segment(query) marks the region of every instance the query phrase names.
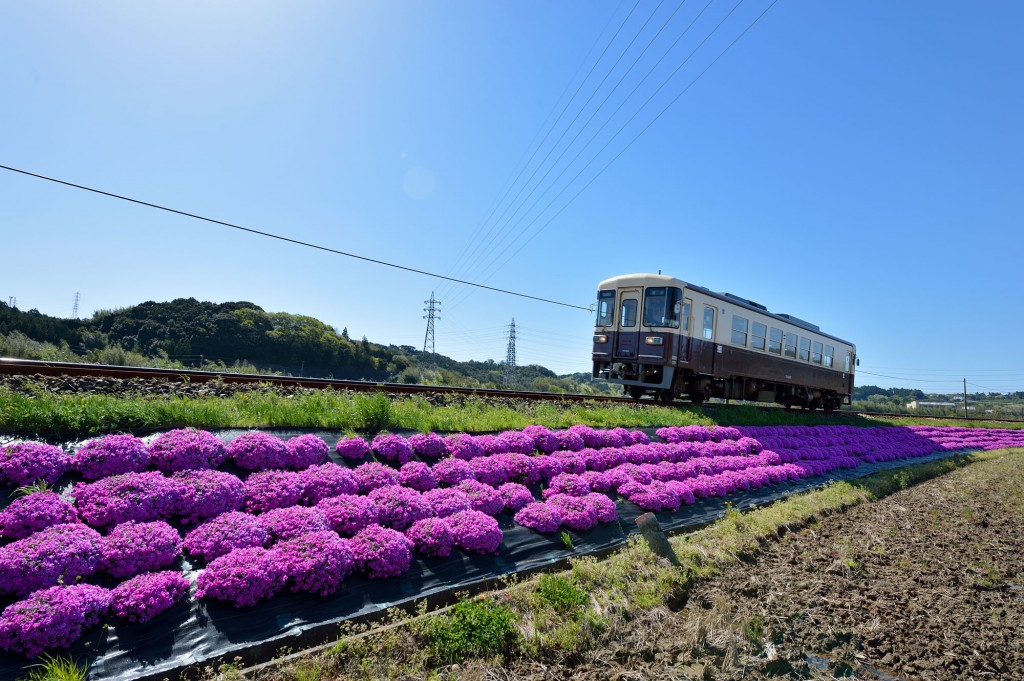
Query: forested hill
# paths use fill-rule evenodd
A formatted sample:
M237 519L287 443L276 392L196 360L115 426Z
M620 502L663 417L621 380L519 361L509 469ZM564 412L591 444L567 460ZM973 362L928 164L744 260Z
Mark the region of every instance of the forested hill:
M215 303L183 298L167 302L148 302L119 310L99 311L90 320L67 320L44 315L35 310L21 311L0 301L0 354L28 358L155 366L225 368L248 371L269 371L294 375L469 386L500 386L504 367L492 360L459 362L444 356L425 354L410 346L383 345L349 338L346 329L338 330L312 317L278 312L268 312L250 302ZM594 389L587 374L560 377L542 366L517 367L517 385L530 389L588 393Z

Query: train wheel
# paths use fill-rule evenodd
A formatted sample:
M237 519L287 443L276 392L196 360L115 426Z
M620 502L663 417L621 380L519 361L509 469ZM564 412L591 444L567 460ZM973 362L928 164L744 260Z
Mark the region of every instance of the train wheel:
M640 386L628 386L628 392L631 398L635 400L640 400L646 390Z
M690 400L694 404L698 405L704 403L707 398L706 392L702 390L687 394Z
M670 405L673 402L675 397L674 393L672 389L664 389L659 391L658 396L659 399L662 404Z

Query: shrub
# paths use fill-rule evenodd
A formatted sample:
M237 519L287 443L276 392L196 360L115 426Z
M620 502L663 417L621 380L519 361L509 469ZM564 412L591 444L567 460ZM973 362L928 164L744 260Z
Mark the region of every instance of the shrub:
M224 462L228 456L226 446L211 432L190 428L167 431L159 436L150 444L150 463L164 473L193 469L205 469L214 468Z
M72 504L54 492L46 491L38 491L14 500L7 508L0 512L0 536L12 539L21 539L53 525L78 522L78 514Z
M0 648L34 657L48 648L66 648L81 636L87 628L96 625L109 604L110 592L106 589L92 585L82 584L69 586L54 586L34 593L27 598L9 605L0 616Z
M112 590L110 598L110 610L116 616L134 623L146 622L168 609L188 594L190 583L181 573L174 571L157 572L141 574L118 585Z
M104 437L91 440L82 445L71 458L71 467L80 472L85 479L92 480L119 474L144 471L148 466L150 459L149 449L141 439L130 435L108 435Z
M227 446L227 455L241 468L252 471L286 467L288 452L286 445L279 437L263 432L255 431L245 433L234 438Z
M287 453L285 463L288 468L295 470L303 470L315 465L328 463L330 447L319 437L312 434L306 434L289 439L286 443Z
M71 462L69 457L57 446L32 441L0 447L0 485L8 485L19 486L28 485L40 480L52 485L64 474Z
M0 548L0 592L24 596L34 591L63 583L74 583L79 577L91 575L100 567L102 537L94 529L82 524L59 524L48 528Z
M262 526L257 517L243 512L233 511L216 517L198 526L186 534L183 545L188 554L200 557L207 561L211 561L236 549L244 548L263 547L269 542L270 535L267 529Z
M279 561L277 552L260 548L244 548L235 550L212 561L197 579L196 598L210 598L231 602L236 607L252 605L262 600L271 598L286 582L285 566Z
M552 607L559 612L564 613L581 608L589 602L589 595L577 586L574 581L562 575L542 574L539 580L536 590L538 598Z
M505 653L517 638L514 613L506 606L489 599L459 601L447 615L434 618L428 623L425 632L427 640L436 656L445 663L455 663L470 657L483 657Z
M181 554L182 540L177 531L165 522L159 521L144 523L130 521L114 527L101 543L102 565L109 574L118 579L130 578L141 573L157 570L169 566Z
M72 493L80 516L87 523L96 527L118 524L132 520L143 522L169 518L175 512L178 502L178 491L176 483L157 472L129 473L104 478L92 483L76 483Z

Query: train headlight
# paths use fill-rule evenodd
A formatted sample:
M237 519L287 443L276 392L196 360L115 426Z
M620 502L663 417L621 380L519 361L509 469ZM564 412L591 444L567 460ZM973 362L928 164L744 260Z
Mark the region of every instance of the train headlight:
M598 344L602 344L607 343L608 339L607 335L603 334L595 334L593 337L594 343Z
M663 345L663 338L659 337L648 336L645 340L646 345L659 346Z

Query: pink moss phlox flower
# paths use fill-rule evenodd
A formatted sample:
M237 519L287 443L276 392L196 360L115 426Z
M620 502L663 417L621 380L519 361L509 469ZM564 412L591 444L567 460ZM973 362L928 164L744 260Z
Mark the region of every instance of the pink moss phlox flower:
M98 624L110 601L110 591L101 587L85 584L68 586L55 586L38 591L29 596L6 607L0 615L0 649L20 653L32 658L48 649L67 648L89 628Z
M303 470L313 466L327 463L329 459L330 448L324 440L313 434L306 434L290 438L286 443L287 455L285 461L286 467L295 470Z
M604 440L604 447L621 447L632 444L632 439L628 430L624 428L615 428L603 431L602 435Z
M557 531L562 522L561 515L558 509L544 502L533 502L525 506L514 514L514 520L517 524L541 533L551 533Z
M412 560L412 541L399 531L377 525L371 525L357 533L349 543L358 569L372 579L384 578L398 576L408 571Z
M611 491L611 483L607 476L604 472L592 471L587 471L580 476L587 484L593 492L605 493Z
M587 446L580 434L571 430L562 430L554 432L558 443L558 450L579 451L583 449Z
M468 552L488 554L497 552L502 542L503 535L497 522L493 517L479 511L470 510L458 512L447 519L452 529L455 545Z
M514 513L518 511L526 505L535 501L529 489L524 485L518 483L510 482L502 485L498 487L498 491L504 503L504 509L509 512Z
M640 430L634 430L629 433L629 438L632 444L640 444L645 445L650 443L650 439L648 435L644 432Z
M227 459L228 453L224 443L210 432L191 428L186 428L168 431L158 436L150 445L150 464L165 474L182 470L215 468Z
M273 596L283 587L287 579L285 567L275 551L261 548L241 548L214 559L198 577L195 597L199 599L208 598L230 602L236 607L249 606Z
M305 490L304 480L299 473L288 471L272 469L251 474L244 482L245 498L244 507L246 511L256 514L279 508L285 508L299 503Z
M229 473L212 470L188 470L175 473L170 478L176 489L174 497L174 514L186 523L197 523L229 511L236 511L242 508L245 502L245 485L240 479Z
M441 460L432 467L432 471L439 485L454 486L465 480L476 480L475 473L468 461L459 458L452 457Z
M408 439L409 443L412 447L414 452L417 456L436 459L448 454L448 445L446 440L441 436L433 432L425 434L417 434L411 435Z
M372 490L367 496L376 504L379 524L400 531L407 529L412 523L430 516L432 508L422 497L421 493L413 489L398 485L391 485Z
M655 480L646 485L638 484L630 487L624 495L628 500L645 510L651 511L678 510L680 503L679 495L663 481Z
M552 469L549 479L561 473L581 474L587 470L586 459L581 453L575 452L560 451L550 455L548 461L558 461L558 470Z
M102 567L112 576L119 579L131 578L141 573L159 570L171 565L182 552L182 538L175 529L165 522L159 521L144 523L130 521L116 526L101 541Z
M228 456L241 468L252 471L285 468L288 454L286 444L278 437L268 433L257 431L252 431L238 436L229 442L226 448Z
M20 597L37 590L63 583L67 584L74 583L78 578L94 574L100 567L102 537L94 529L82 524L70 523L51 526L25 538L17 540L0 548L0 593L11 593Z
M595 449L585 448L577 454L583 458L586 468L592 471L605 471L619 465L627 461L622 448L609 447L611 448Z
M497 438L504 443L502 449L507 453L518 453L526 455L533 455L537 450L537 446L535 442L535 438L531 435L520 431L504 431Z
M343 458L351 460L363 460L370 452L370 445L363 439L359 437L347 437L339 440L335 447L335 451Z
M580 424L569 427L569 430L581 437L586 447L595 448L600 448L605 446L606 440L603 432L596 430L589 426ZM621 441L618 446L621 446Z
M95 527L102 527L132 520L143 521L167 519L173 515L178 504L178 489L173 480L153 471L139 473L129 473L108 477L89 483L76 483L72 492L79 515L85 522Z
M398 484L398 471L378 462L367 462L356 467L352 472L360 494L368 494L371 490L386 486Z
M484 455L484 449L474 436L466 434L454 434L445 438L447 448L453 458L464 460L469 460Z
M344 466L329 462L319 465L314 465L298 473L303 486L302 502L311 505L315 505L321 501L330 497L358 493L358 486L352 472Z
M374 437L371 447L377 454L386 460L400 464L405 464L412 460L414 453L412 447L407 439L401 435L393 434L382 434Z
M502 463L501 458L512 454L495 454L495 455L480 457L473 459L468 462L470 467L473 471L475 479L482 483L492 486L497 486L508 481L509 477L505 467Z
M468 510L472 508L472 502L465 492L457 488L440 488L424 492L423 499L430 507L433 515L437 517L446 517L463 510Z
M665 483L667 488L678 497L681 503L689 505L695 503L696 499L690 484L684 481L670 481Z
M584 497L584 500L592 506L595 510L598 522L602 523L615 522L618 518L617 506L614 501L604 494L593 492Z
M71 460L62 449L53 445L36 442L23 442L0 447L0 485L23 486L42 480L52 485L67 471L71 464Z
M559 449L559 442L556 434L546 427L538 425L531 425L523 429L523 433L533 439L534 445L534 449L542 453L549 454ZM525 452L530 455L533 452Z
M80 472L85 479L90 480L131 472L142 472L148 467L150 460L149 448L141 438L130 435L116 435L112 434L85 442L71 458L70 464L72 468Z
M398 479L399 484L423 492L433 489L437 486L437 481L435 475L429 466L422 462L416 461L412 461L403 465L399 470Z
M585 478L580 475L566 473L558 475L551 479L549 485L543 492L543 496L546 500L555 494L563 494L580 497L590 493L591 489Z
M584 498L561 494L557 494L550 497L546 503L558 510L562 520L562 524L571 529L581 531L594 527L598 522L598 515L596 507Z
M474 436L484 455L489 456L498 454L509 453L511 450L511 445L507 440L496 435L488 434Z
M21 539L53 525L79 522L78 513L71 503L56 493L49 491L38 491L16 499L0 513L0 537L12 539Z
M348 540L340 538L335 532L328 530L308 533L278 544L274 550L277 555L277 559L283 566L292 591L304 591L323 596L329 595L337 591L346 577L352 573L355 562Z
M146 622L165 611L188 595L190 587L190 581L177 571L164 571L140 574L116 586L110 593L110 612L115 616L134 623Z
M378 523L378 513L376 505L371 499L365 496L351 495L341 495L325 499L318 503L316 507L322 514L331 529L343 536L353 536L367 527Z
M712 440L713 436L707 427L693 425L695 426L674 426L661 428L656 431L657 436L670 443L693 442L702 442Z
M256 517L259 523L266 530L272 546L275 542L289 540L307 533L330 530L330 525L320 509L316 507L293 506L271 510Z
M187 533L183 543L184 549L191 555L210 561L227 554L236 549L245 548L261 548L267 545L270 539L269 531L259 523L257 516L237 511L231 511L207 521Z
M531 457L539 482L547 481L559 474L565 472L564 463L557 455L574 454L574 453L560 451L550 455L541 454Z
M457 488L464 492L469 498L474 510L479 511L492 516L501 513L504 509L504 502L499 492L495 489L483 483L473 480L466 480L458 484Z
M536 467L535 457L517 453L508 453L490 457L503 468L508 481L529 485L535 484L542 479L541 471Z
M448 519L433 517L424 519L414 522L405 532L405 536L411 541L415 551L428 557L445 557L449 556L454 545L454 534L453 529Z

